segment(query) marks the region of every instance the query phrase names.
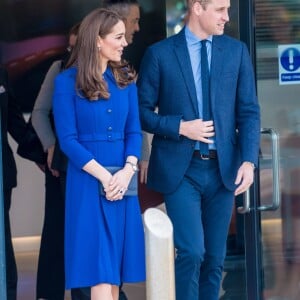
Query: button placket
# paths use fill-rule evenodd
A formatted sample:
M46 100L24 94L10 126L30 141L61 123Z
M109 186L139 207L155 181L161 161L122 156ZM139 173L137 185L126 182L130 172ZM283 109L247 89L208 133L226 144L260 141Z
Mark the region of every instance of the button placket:
M113 138L112 130L113 130L112 126L110 124L107 128L107 137L110 142ZM107 111L107 112L110 116L109 115L110 119L110 123L112 123L112 108L108 108Z

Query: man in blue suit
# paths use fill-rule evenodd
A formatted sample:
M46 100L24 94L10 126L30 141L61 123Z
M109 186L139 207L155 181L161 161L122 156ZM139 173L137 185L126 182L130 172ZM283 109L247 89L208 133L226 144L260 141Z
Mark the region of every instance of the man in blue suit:
M232 210L234 196L245 192L253 182L254 169L258 159L260 127L260 114L255 89L255 80L250 58L246 47L243 43L223 34L225 24L229 21L228 12L231 0L187 0L187 8L186 25L180 33L153 45L146 50L140 69L138 81L140 108L140 115L143 129L154 134L148 173L148 186L157 191L163 193L167 211L174 228L174 241L176 249L175 273L176 281L176 300L214 300L218 299L226 248L226 241ZM202 75L201 48L206 50L208 65L209 87L205 88L202 82L206 75ZM211 117L205 121L203 108L208 104ZM200 150L208 146L207 153Z

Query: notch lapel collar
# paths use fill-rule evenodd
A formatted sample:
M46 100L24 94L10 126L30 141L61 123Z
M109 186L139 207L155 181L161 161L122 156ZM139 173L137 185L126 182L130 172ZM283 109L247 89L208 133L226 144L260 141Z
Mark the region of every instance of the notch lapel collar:
M218 89L218 83L221 78L220 78L223 65L224 57L225 53L224 49L222 47L222 36L213 36L212 45L211 67L210 90L211 99L212 111L213 114L214 110L214 109L217 104L216 92Z
M197 100L195 85L189 54L188 50L184 31L185 29L183 28L180 33L176 34L178 35L174 37L174 45L175 45L174 49L175 55L177 58L178 64L180 65L180 69L182 73L186 87L196 115L197 117L199 116Z

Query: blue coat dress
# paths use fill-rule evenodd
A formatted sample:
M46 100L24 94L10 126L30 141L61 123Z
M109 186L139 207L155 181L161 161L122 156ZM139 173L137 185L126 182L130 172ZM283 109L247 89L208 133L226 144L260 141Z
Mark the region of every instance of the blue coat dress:
M99 181L81 168L93 158L104 166L123 166L128 155L139 157L141 148L141 132L139 118L136 85L132 84L122 89L118 87L109 67L104 74L111 97L107 100L89 101L78 94L75 89L75 84L77 68L70 68L56 77L53 104L55 124L61 149L65 152L69 159L66 188L65 247L65 258L66 288L93 286L100 283L107 283L119 286L121 282L136 282L145 280L144 233L138 200L136 196L126 196L120 201L110 202L99 194Z

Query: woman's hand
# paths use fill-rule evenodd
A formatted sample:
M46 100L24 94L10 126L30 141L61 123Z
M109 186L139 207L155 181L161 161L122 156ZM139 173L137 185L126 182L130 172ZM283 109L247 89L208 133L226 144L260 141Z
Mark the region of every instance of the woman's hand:
M123 199L123 197L129 185L131 179L134 173L130 166L131 165L125 164L124 168L120 170L113 175L112 175L111 179L107 185L103 183L105 194L106 192L106 197L107 199L112 201L119 200Z

